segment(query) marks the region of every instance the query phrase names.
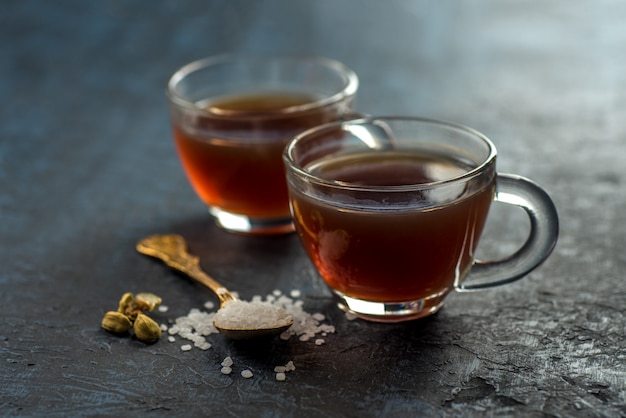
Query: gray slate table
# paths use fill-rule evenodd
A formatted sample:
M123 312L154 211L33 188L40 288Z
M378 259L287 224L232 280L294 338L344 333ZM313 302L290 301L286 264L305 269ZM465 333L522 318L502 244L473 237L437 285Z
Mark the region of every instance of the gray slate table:
M103 2L23 0L4 3L0 15L0 308L0 416L301 416L310 417L485 416L626 417L625 285L626 211L626 3L617 1L343 1L149 1ZM216 230L183 176L170 135L164 87L169 74L189 60L228 51L291 52L329 56L345 62L361 76L358 110L374 114L422 115L456 121L483 131L499 148L499 170L533 178L552 194L561 215L561 237L554 254L540 269L518 283L481 293L452 294L443 310L432 318L407 324L385 325L349 320L335 307L294 236L250 239ZM323 345L292 340L266 345L241 345L211 335L212 349L181 351L182 340L146 345L135 339L115 337L99 328L100 320L125 291L150 291L161 295L170 310L153 315L166 324L215 298L205 289L134 251L135 242L147 234L173 232L186 236L205 269L245 297L300 288L307 312L322 312L336 328ZM495 207L480 252L487 257L510 252L525 238L524 215ZM220 363L227 356L234 358L236 371L249 367L254 378L220 374ZM293 359L296 366L284 382L276 382L271 368Z

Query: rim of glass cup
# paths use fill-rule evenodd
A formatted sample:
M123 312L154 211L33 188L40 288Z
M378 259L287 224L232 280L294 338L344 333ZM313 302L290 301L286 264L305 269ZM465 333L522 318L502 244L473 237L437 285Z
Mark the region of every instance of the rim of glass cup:
M329 123L309 129L295 136L288 144L283 153L283 160L288 167L300 176L311 182L324 186L346 190L370 192L403 192L424 190L469 180L479 175L495 160L497 153L495 146L491 140L479 131L461 124L431 118L403 116L372 116L356 119ZM298 165L292 155L298 142L304 141L307 137L346 126L362 123L371 123L377 121L394 121L415 122L451 128L473 136L477 138L487 145L489 151L487 156L481 163L471 170L460 175L432 182L405 185L387 186L380 186L357 184L342 181L326 179L310 173Z
M356 95L359 82L356 73L339 61L321 56L261 54L249 54L227 53L208 57L193 61L179 68L170 78L167 85L166 93L169 99L178 106L219 117L240 117L242 116L211 112L208 108L199 107L193 102L185 99L176 93L176 87L180 81L192 73L216 64L246 60L251 61L264 61L281 60L285 61L318 63L335 70L344 77L345 82L342 88L332 95L307 103L288 107L278 110L265 112L254 117L269 118L292 113L312 110L340 102L346 98Z

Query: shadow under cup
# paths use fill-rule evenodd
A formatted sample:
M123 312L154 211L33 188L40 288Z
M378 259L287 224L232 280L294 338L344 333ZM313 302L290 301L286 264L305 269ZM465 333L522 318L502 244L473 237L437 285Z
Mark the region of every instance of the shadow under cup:
M293 231L282 158L282 153L287 142L299 133L312 127L338 120L351 111L358 84L357 76L342 64L326 58L312 57L247 55L221 55L193 62L181 68L170 79L167 90L170 106L171 121L176 148L187 177L197 195L208 207L217 224L228 231L246 234L279 234Z
M447 294L454 290L474 290L505 284L523 277L547 258L555 245L558 233L558 217L551 199L539 186L524 178L496 173L496 150L492 143L480 133L466 127L421 118L368 118L317 127L297 136L284 152L292 212L296 229L307 253L323 279L337 298L340 308L366 319L384 322L396 322L430 315L440 309ZM520 206L527 211L531 224L531 231L525 244L513 255L503 260L484 262L473 258L493 200Z

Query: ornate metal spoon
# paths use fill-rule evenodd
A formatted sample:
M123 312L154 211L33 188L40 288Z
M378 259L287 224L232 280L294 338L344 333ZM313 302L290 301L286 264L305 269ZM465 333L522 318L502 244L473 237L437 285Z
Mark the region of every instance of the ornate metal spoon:
M220 311L224 309L227 304L232 302L245 303L240 301L226 288L211 277L201 269L198 257L191 254L187 251L187 246L183 237L179 235L153 235L143 239L137 244L136 248L140 253L161 259L170 267L185 274L196 281L208 287L216 294L220 301ZM245 328L238 326L231 326L227 320L214 321L213 325L223 334L229 338L239 340L273 336L280 334L289 328L293 323L293 319L285 314L280 308L276 308L276 323L266 323L252 324ZM254 317L249 319L254 321Z

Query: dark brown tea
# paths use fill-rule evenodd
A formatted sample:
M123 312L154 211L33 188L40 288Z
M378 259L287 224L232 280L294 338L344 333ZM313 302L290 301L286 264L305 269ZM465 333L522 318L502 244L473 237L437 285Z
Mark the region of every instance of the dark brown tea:
M454 155L417 150L400 152L392 151L365 152L318 161L305 169L319 177L356 185L383 186L397 186L395 191L381 194L370 193L369 198L343 190L337 195L313 198L305 192L291 190L291 199L296 227L306 250L323 278L331 288L348 297L375 302L404 302L424 299L425 306L438 304L456 281L461 280L470 267L494 192L494 180L489 178L487 185L477 190L467 190L460 181L449 188L430 188L419 191L404 190L401 186L430 183L461 176L475 167Z
M258 218L290 217L282 154L285 144L295 135L311 127L337 119L339 110L332 107L313 107L307 111L290 112L291 107L311 104L317 99L311 95L286 92L265 92L224 97L208 101L203 106L208 112L196 115L194 119L177 120L174 125L174 135L178 151L188 178L199 197L207 204L228 212Z

